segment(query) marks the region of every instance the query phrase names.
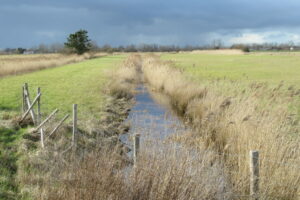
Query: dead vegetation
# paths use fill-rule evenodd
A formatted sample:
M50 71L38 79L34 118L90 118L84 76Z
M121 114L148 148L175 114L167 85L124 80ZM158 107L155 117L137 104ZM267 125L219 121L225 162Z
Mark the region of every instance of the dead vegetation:
M191 51L191 54L214 54L229 55L242 55L246 53L241 50L237 49L221 49L217 50L197 50Z
M236 90L236 96L227 96L223 93L216 92L223 85L222 80L212 82L205 87L188 80L180 71L175 68L171 67L171 63L160 61L158 57L152 56L148 56L144 59L143 66L143 70L145 79L153 88L166 94L170 97L173 108L193 126L194 130L180 137L174 138L188 146L204 149L212 150L221 157L224 162L225 169L230 176L230 183L236 195L242 195L249 194L249 151L255 149L261 151L260 170L260 185L261 189L260 194L261 199L298 199L300 190L299 186L300 182L300 175L298 166L300 165L300 152L299 123L297 119L297 115L289 110L290 104L293 100L291 96L282 95L281 85L275 88L270 88L261 84L255 83L249 86L248 92Z
M12 75L17 75L21 74L49 68L63 65L82 61L84 60L93 58L105 55L106 54L104 54L87 53L80 56L76 55L62 54L49 54L27 55L12 55L0 56L0 77Z
M215 162L212 166L210 162L213 158L211 154L206 153L196 156L191 152L173 147L169 146L165 147L163 151L152 148L156 145L151 144L145 148L140 154L136 168L126 165L120 158L119 153L112 149L103 149L99 151L91 153L80 160L72 160L67 166L56 172L55 185L45 184L41 185L40 192L37 193L37 199L61 200L59 199L83 199L87 200L98 199L131 200L153 200L176 199L197 199L201 200L212 199L232 199L233 196L229 188L226 188L226 179L219 163ZM53 177L48 177L48 183L53 182ZM57 159L55 163L60 162Z

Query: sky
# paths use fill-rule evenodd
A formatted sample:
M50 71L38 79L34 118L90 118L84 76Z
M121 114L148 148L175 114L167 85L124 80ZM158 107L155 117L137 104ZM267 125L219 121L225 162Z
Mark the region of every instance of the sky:
M121 45L138 44L183 45L206 45L217 39L221 39L226 46L236 43L263 43L268 42L285 43L291 41L295 43L300 43L300 0L294 0L169 0L0 0L0 48L23 47L27 48L41 44L63 43L69 34L81 29L86 29L89 33L89 37L100 45L109 44L115 46Z

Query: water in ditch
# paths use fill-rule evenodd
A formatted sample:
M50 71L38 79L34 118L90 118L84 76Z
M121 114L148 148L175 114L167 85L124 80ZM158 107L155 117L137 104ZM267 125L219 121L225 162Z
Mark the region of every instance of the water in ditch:
M127 122L130 123L130 129L128 133L121 136L120 140L131 147L131 143L130 137L134 134L141 134L141 144L146 140L162 141L175 134L179 134L183 132L186 128L182 122L172 111L169 101L170 99L165 95L158 92L151 91L148 87L144 85L140 85L137 89L137 93L135 97L135 104L131 110L128 117Z

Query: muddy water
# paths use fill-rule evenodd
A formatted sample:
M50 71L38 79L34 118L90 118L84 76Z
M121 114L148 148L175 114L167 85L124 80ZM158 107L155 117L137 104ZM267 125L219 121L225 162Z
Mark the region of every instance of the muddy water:
M130 135L137 134L137 133L141 135L141 143L145 140L155 140L162 141L170 136L174 134L179 134L185 130L184 124L182 122L172 111L169 105L169 98L161 93L155 92L143 85L140 85L137 89L137 93L135 97L136 102L129 115L127 121L130 125L130 129L129 133L121 136L121 140L126 144L130 145Z

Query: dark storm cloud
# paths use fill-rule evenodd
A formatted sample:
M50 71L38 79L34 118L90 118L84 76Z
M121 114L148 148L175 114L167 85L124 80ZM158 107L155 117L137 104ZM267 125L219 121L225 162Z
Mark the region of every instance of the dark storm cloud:
M114 45L125 44L152 43L185 45L186 44L204 44L215 38L220 38L226 41L234 42L243 39L251 41L269 41L298 39L300 27L298 20L300 16L300 2L293 0L287 0L283 2L279 0L211 0L207 1L191 0L187 1L171 0L154 0L150 1L132 0L63 0L1 0L0 9L0 48L16 46L30 46L44 43L63 42L68 34L81 28L87 29L92 39L96 40L100 44L110 43Z

